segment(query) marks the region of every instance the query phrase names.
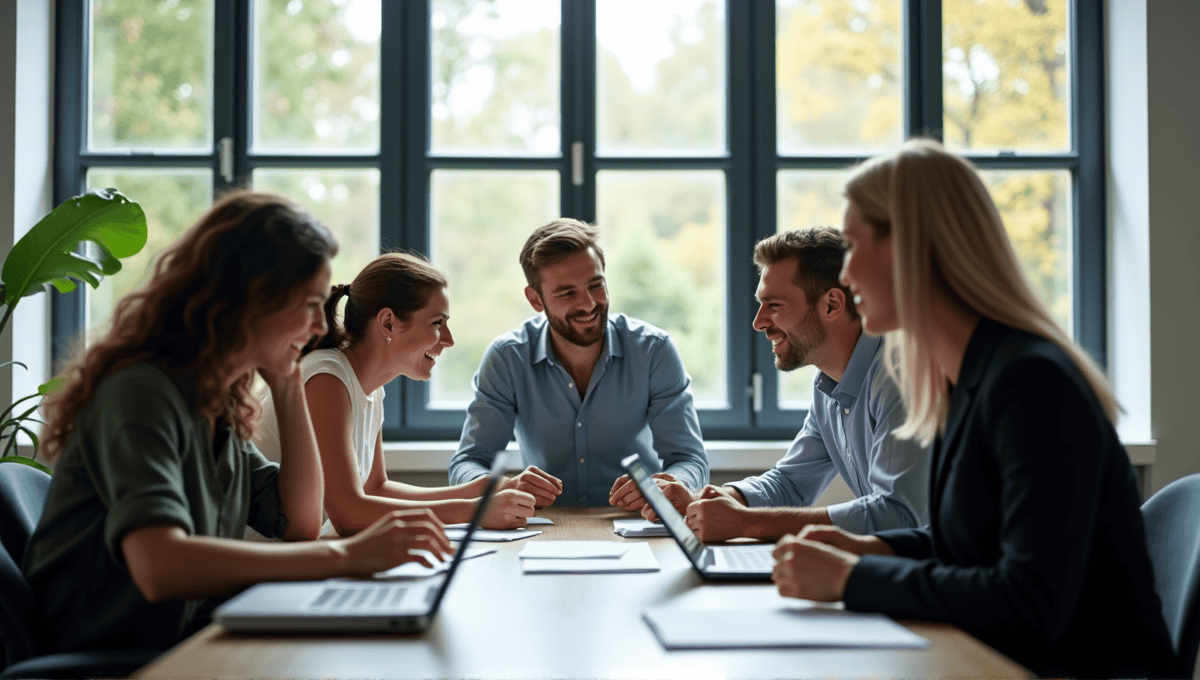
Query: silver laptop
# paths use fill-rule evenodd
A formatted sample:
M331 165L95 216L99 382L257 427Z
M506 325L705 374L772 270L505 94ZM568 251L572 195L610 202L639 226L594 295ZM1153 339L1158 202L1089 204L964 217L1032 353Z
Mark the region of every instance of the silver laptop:
M647 502L658 515L668 531L687 556L696 570L704 577L715 580L770 580L775 561L772 554L775 546L771 544L742 544L718 546L705 546L687 524L685 518L681 515L658 487L639 456L635 454L622 460L622 467L627 470Z
M505 452L499 452L496 457L478 507L446 569L440 574L408 582L334 579L322 581L265 583L255 585L226 602L214 611L213 620L229 631L253 633L320 632L416 632L427 628L440 605L494 492L499 477L505 468Z

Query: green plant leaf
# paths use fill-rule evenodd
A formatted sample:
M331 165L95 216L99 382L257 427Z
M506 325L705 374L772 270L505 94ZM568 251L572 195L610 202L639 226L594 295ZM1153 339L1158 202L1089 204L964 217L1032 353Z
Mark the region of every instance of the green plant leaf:
M91 190L84 195L67 200L39 222L15 244L5 261L0 276L6 289L4 301L10 308L22 297L39 292L49 283L61 292L69 292L76 287L75 280L84 281L96 288L102 276L115 274L121 267L119 259L137 254L144 246L147 239L146 217L141 207L115 189ZM90 241L98 245L99 255L94 257L74 252L83 241Z
M37 461L27 457L16 455L0 457L0 463L13 463L26 465L40 470L49 474L53 474L51 469Z
M7 408L2 412L0 412L0 419L7 418L11 413L15 412L14 409L20 404L31 399L37 398L40 394L31 394L15 401Z
M55 390L57 390L65 384L65 379L59 377L55 377L38 387L38 395L44 396Z
M12 365L18 365L28 370L28 366L21 362L13 360L14 361L6 361L0 364L0 368Z

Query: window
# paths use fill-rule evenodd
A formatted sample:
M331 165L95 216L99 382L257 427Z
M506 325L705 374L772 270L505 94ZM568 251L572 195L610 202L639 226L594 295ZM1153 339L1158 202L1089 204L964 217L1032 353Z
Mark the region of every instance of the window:
M563 214L601 225L612 308L669 329L684 356L707 437L791 438L811 400L812 368L779 374L766 341L750 328L757 275L750 256L754 242L776 231L842 222L841 182L848 167L917 134L934 135L975 162L991 188L1031 280L1057 317L1103 363L1105 358L1104 189L1102 170L1101 3L1095 0L689 0L237 0L67 0L59 3L57 198L61 201L87 187L116 186L145 206L151 231L148 249L99 290L55 297L55 357L61 360L76 335L102 330L116 298L142 282L154 255L201 213L216 191L243 185L291 195L329 225L342 243L333 279L346 282L379 251L403 247L428 254L449 276L455 340L428 384L399 380L388 389L385 437L456 438L475 370L487 343L531 315L516 255L531 229Z

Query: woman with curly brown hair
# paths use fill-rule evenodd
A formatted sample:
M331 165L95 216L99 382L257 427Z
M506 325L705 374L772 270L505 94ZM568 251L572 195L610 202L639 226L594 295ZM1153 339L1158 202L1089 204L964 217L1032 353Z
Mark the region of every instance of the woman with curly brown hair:
M66 384L43 405L48 421L40 447L56 465L44 513L26 551L24 571L38 599L53 651L170 647L204 623L205 599L229 595L255 582L365 575L417 558L410 547L445 554L450 550L440 523L428 510L389 513L353 538L331 541L267 544L239 540L248 524L264 534L294 541L317 538L321 522L322 475L298 365L302 350L326 332L323 306L329 290L329 261L338 248L327 229L284 199L260 193L236 192L221 199L160 258L147 285L118 303L110 331L65 372ZM249 390L256 373L271 387L285 453L279 464L268 461L250 441L261 410Z

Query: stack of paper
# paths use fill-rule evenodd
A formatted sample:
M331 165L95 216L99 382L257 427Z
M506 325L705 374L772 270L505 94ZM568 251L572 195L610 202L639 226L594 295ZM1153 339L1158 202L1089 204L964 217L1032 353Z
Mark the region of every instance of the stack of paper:
M543 533L541 530L529 530L528 529L494 530L477 529L472 536L472 541L493 542L504 542L525 539ZM461 541L465 535L468 524L456 524L446 525L445 532L448 539L452 541Z
M397 566L385 571L378 572L373 576L377 579L418 578L430 576L446 571L449 566L449 558L445 561L440 560L430 552L422 550L415 550L410 553L421 553L435 565L431 568L418 562L408 562ZM495 547L468 547L462 559L466 560L497 552Z
M614 533L627 538L642 537L668 536L669 534L664 525L660 523L655 523L642 519L613 519Z
M658 571L660 566L647 543L620 544L596 541L545 541L527 545L518 556L522 559L522 569L525 574L544 573L637 573Z

